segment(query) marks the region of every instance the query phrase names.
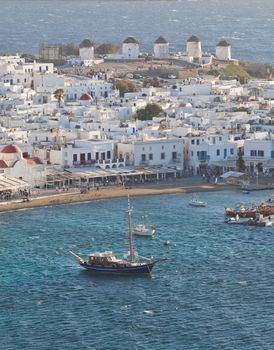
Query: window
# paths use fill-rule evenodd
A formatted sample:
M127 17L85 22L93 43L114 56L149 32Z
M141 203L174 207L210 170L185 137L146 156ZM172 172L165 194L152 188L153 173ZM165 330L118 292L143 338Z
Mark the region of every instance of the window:
M64 157L67 158L68 156L68 152L64 152Z
M175 147L177 146L173 145L173 149L177 148Z
M214 136L212 139L212 143L215 144L216 142L216 138Z
M200 153L201 152L197 151L197 157L199 158Z
M216 151L216 155L219 156L220 156L220 149L217 149Z
M146 148L142 147L142 151L146 150L144 149Z
M191 141L191 144L195 145L193 144L195 144L195 140L193 138Z
M255 150L251 150L250 152L250 156L252 157L255 156L253 157L257 156L257 151Z
M146 160L146 155L144 154L142 154L141 157L142 162L145 162Z
M264 157L264 151L260 150L258 150L258 156L260 157Z
M161 153L161 158L162 160L165 159L165 153Z
M73 154L73 162L77 162L77 154Z
M107 159L110 159L111 157L111 152L109 151L107 151Z
M162 150L164 150L164 146L162 146Z
M91 153L87 153L87 160L89 160L90 162L91 158Z
M234 153L234 149L232 147L230 150L230 155L233 155Z
M219 137L219 141L222 141L222 137Z
M172 160L176 160L177 158L177 152L172 152Z
M153 160L153 154L151 152L149 155L149 160Z

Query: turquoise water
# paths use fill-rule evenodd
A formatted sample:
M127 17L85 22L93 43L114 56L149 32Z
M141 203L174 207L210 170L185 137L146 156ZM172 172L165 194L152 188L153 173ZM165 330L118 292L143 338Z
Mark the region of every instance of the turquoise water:
M215 52L215 46L222 37L232 42L233 54L235 58L247 60L254 60L274 63L273 35L274 13L273 0L151 0L1 0L0 12L1 16L0 29L0 52L38 52L39 43L74 43L79 44L84 38L89 37L97 43L112 42L120 45L125 38L130 35L136 36L140 40L142 52L152 52L153 43L159 35L163 35L169 40L172 51L185 51L186 41L192 34L200 35L204 51Z
M105 350L144 349L160 350L169 349L206 349L265 350L274 348L274 310L274 261L273 257L274 235L273 228L262 228L227 225L223 223L223 205L232 205L238 200L254 202L266 198L267 192L247 195L225 192L199 193L199 199L208 201L207 208L193 208L187 205L192 195L168 195L132 198L134 223L138 223L144 212L149 213L149 221L157 226L158 230L156 239L135 239L140 255L150 256L169 257L169 261L156 265L151 277L101 277L82 270L67 250L71 249L85 257L89 252L107 250L122 252L128 251L126 212L127 202L126 198L6 213L0 215L1 225L0 243L1 247L0 264L0 330L1 348L6 350L91 349ZM171 242L170 246L163 245L166 240Z

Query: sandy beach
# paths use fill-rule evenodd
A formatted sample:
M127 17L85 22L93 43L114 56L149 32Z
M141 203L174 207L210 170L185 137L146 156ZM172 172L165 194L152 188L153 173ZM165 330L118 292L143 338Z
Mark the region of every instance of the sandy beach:
M116 198L128 196L128 195L132 197L137 196L158 195L165 194L186 193L205 192L227 190L231 190L235 189L235 186L224 184L211 184L192 181L190 180L180 183L168 184L146 185L141 187L127 188L102 188L98 191L92 190L86 193L82 193L78 190L71 192L64 192L52 193L48 195L44 193L35 197L31 197L29 201L24 201L21 199L4 202L0 203L0 212L16 210L65 204L96 200Z

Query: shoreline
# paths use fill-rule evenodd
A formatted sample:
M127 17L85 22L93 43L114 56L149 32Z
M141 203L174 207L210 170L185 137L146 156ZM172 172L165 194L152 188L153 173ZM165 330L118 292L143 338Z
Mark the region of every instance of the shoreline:
M209 184L201 183L197 184L178 184L150 186L129 188L120 188L102 189L98 192L93 191L85 193L76 192L72 193L61 193L31 198L30 201L26 202L19 200L8 202L4 202L0 204L0 213L4 212L52 206L76 203L87 202L96 200L120 198L128 196L134 197L137 196L146 196L155 195L187 193L204 192L210 192L228 190L236 190L235 186L226 184Z

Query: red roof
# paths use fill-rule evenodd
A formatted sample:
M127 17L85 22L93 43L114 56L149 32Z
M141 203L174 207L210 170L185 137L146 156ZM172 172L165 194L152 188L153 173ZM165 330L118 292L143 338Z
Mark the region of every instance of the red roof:
M0 160L0 168L8 168L8 166L4 160Z
M22 153L21 149L16 145L8 145L6 146L2 149L1 153Z
M92 97L88 94L83 94L80 98L80 100L85 101L92 100Z
M39 158L35 157L36 158L28 158L27 160L27 164L30 165L36 165L43 164Z

